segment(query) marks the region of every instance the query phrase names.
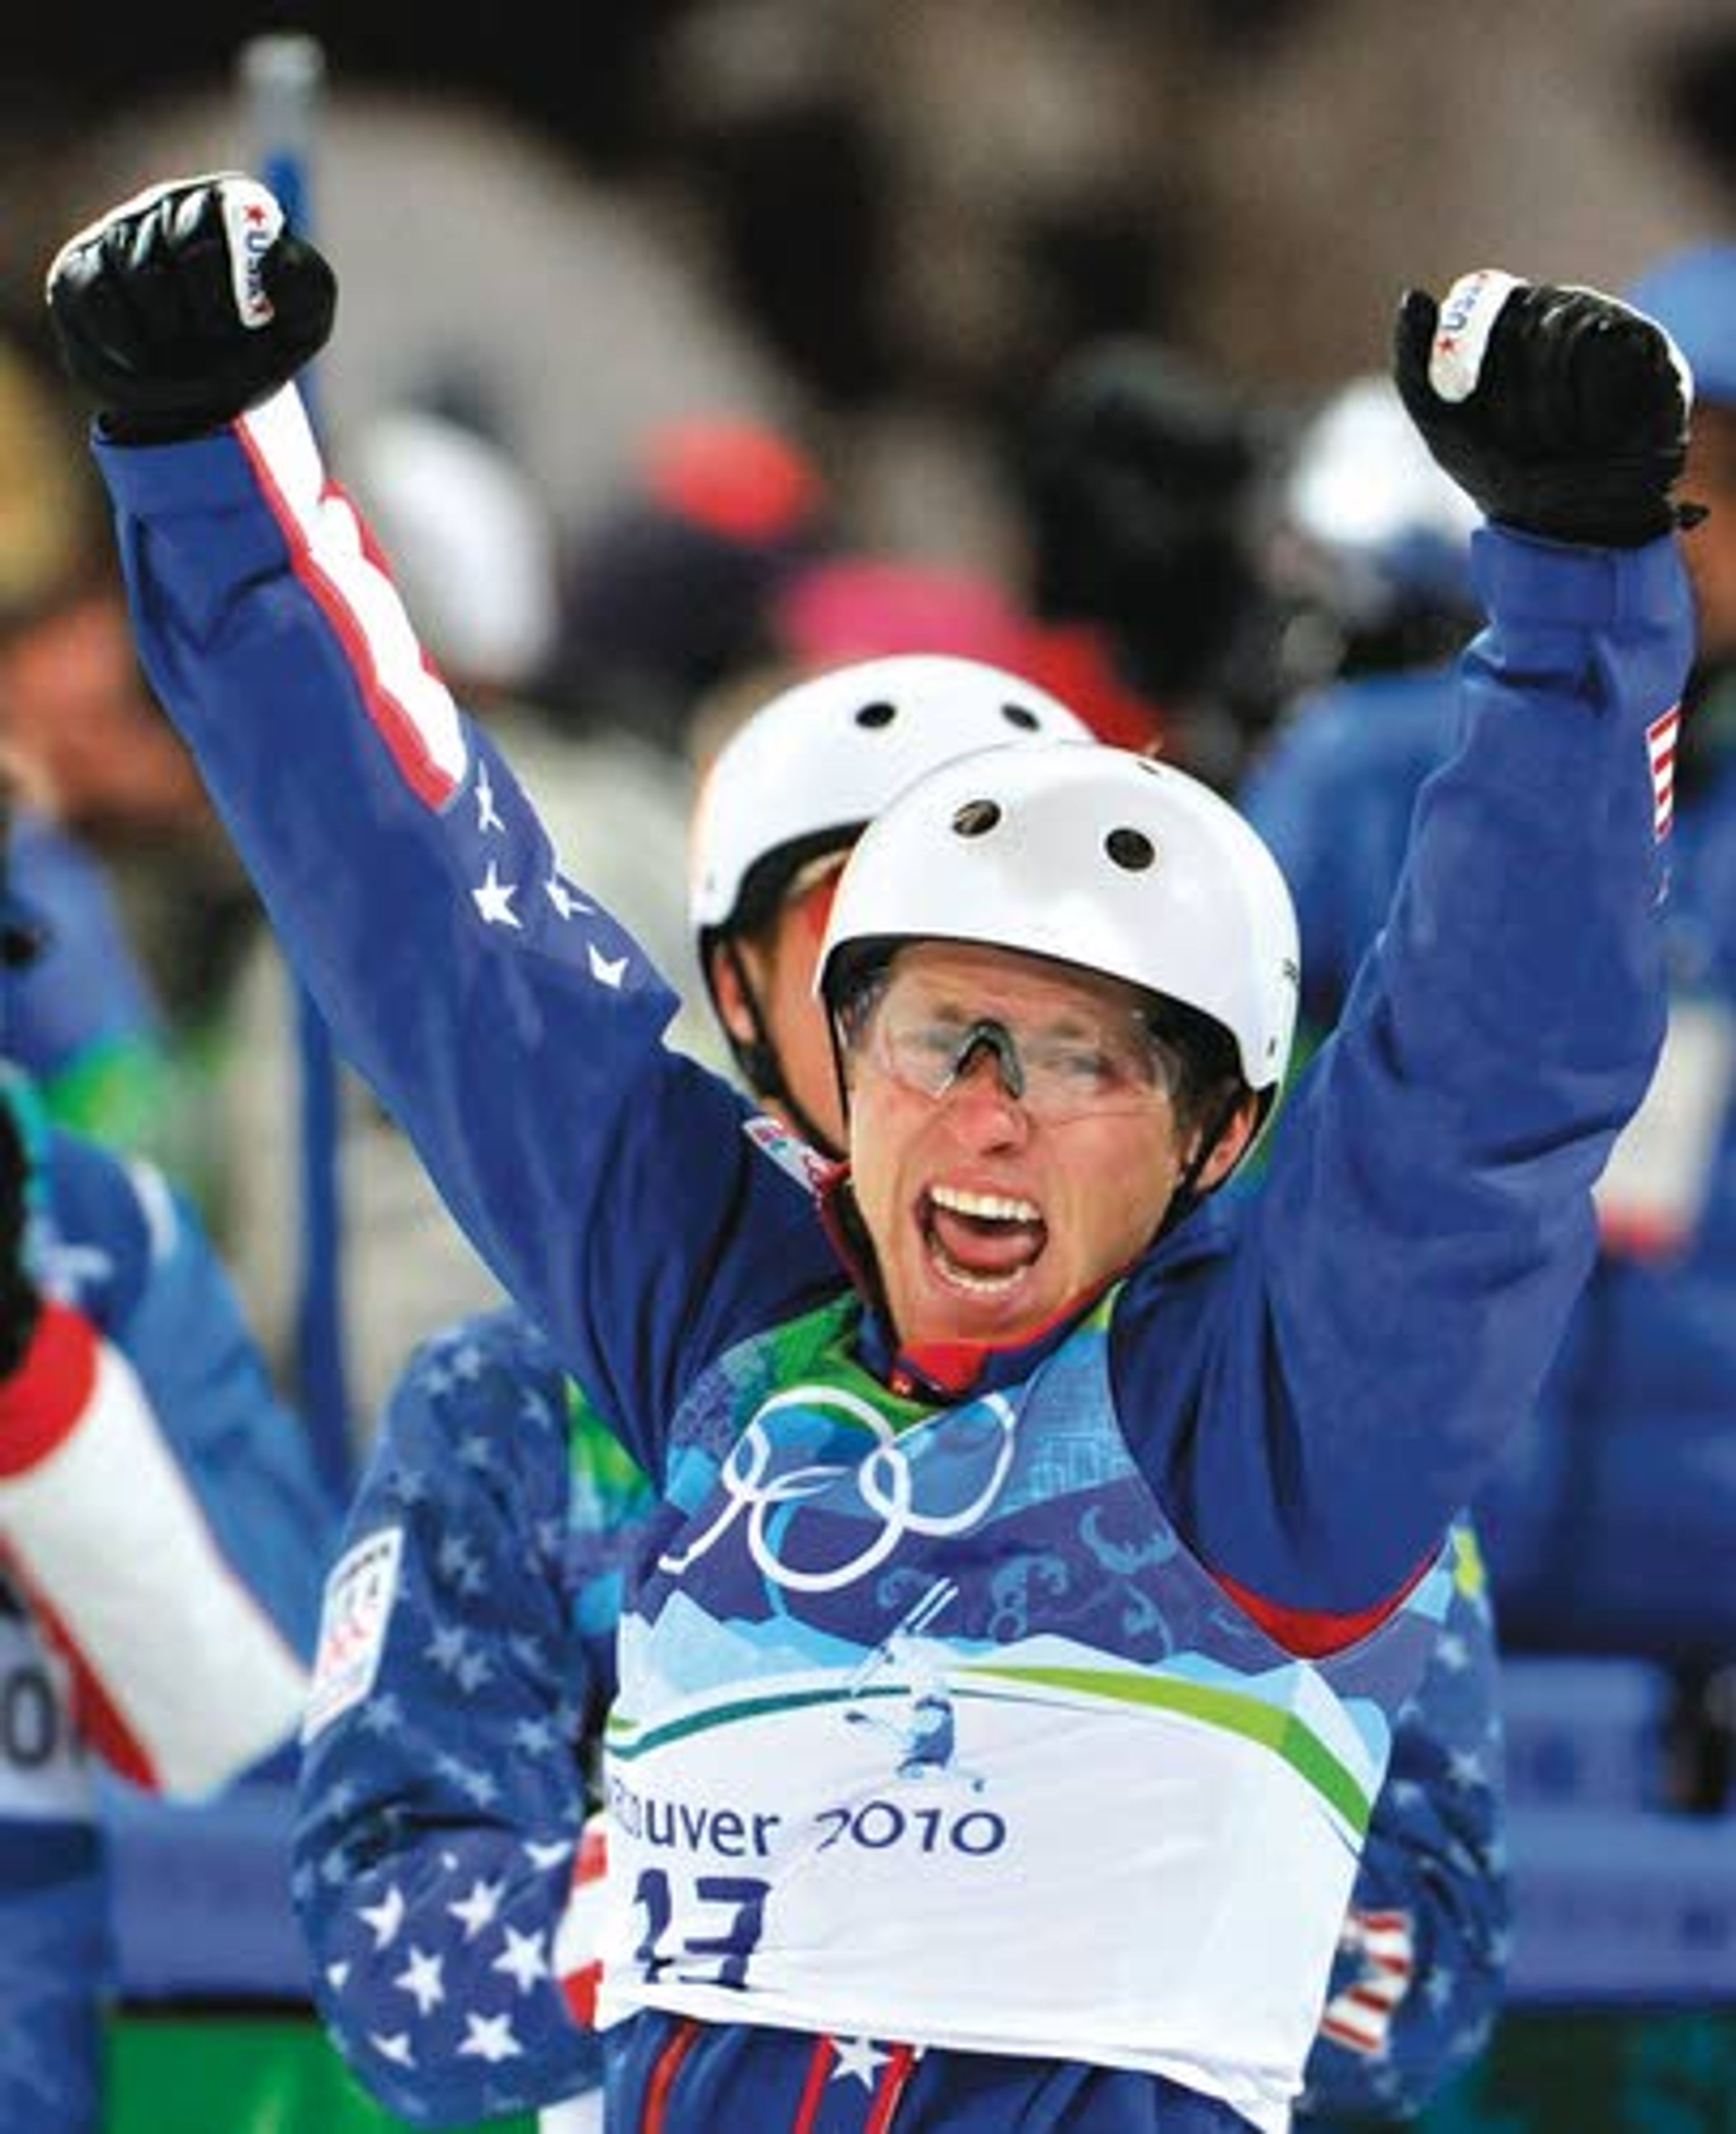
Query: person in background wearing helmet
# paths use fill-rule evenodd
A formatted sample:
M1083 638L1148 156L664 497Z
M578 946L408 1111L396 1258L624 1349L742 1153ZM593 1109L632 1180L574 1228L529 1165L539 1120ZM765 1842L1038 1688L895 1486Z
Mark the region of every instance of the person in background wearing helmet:
M846 1099L850 1161L822 1178L726 1083L663 1045L673 997L551 849L508 765L432 677L348 503L328 480L291 380L330 330L335 279L255 181L224 173L152 187L70 239L48 276L62 353L93 402L144 658L340 1041L413 1137L449 1206L658 1491L626 1580L603 1779L610 1827L598 2016L609 2036L607 2115L622 2124L1192 2130L1289 2124L1396 1721L1435 1650L1451 1586L1449 1528L1529 1407L1592 1254L1591 1185L1656 1066L1664 1015L1656 922L1665 857L1649 745L1675 717L1692 629L1676 527L1688 396L1666 337L1612 299L1485 272L1401 307L1394 361L1412 418L1491 521L1477 538L1488 626L1463 666L1466 745L1430 787L1405 877L1357 1002L1292 1095L1259 1193L1214 1200L1271 1115L1286 1074L1297 984L1295 916L1276 862L1237 812L1185 773L1097 743L1024 742L957 757L902 792L857 842L839 881L817 975ZM397 1591L388 1535L313 1692L314 1717L365 1692ZM474 1707L507 1695L528 1649L509 1644L468 1673ZM463 1900L480 1933L537 1864L523 1855ZM951 1700L952 1759L909 1754L937 1692ZM517 2051L509 2016L478 2019L475 2053L504 2067ZM406 2011L437 1983L405 1946ZM372 1908L383 1946L402 1928L403 1891ZM359 1863L340 1854L301 1866L347 1884Z
M548 2128L576 2129L600 2107L601 2059L589 2033L596 1987L596 1879L606 1856L603 1818L592 1817L569 1912L567 1853L596 1796L596 1754L614 1686L621 1572L653 1502L647 1482L597 1423L542 1335L518 1312L467 1317L418 1348L393 1393L345 1526L341 1563L365 1566L397 1534L396 1591L367 1693L315 1722L302 1778L297 1882L326 2020L348 2059L386 2105L414 2119L548 2106L586 2083L589 2099L544 2114ZM849 850L872 818L919 774L976 746L1088 732L1065 707L1019 676L963 659L909 654L864 661L788 687L740 726L711 761L694 818L689 912L716 1011L748 1090L822 1158L841 1160L846 1138L836 1074L812 978L828 909ZM1507 1914L1491 1626L1473 1536L1460 1535L1444 1648L1400 1723L1309 2073L1314 2112L1410 2110L1479 2050L1499 1998ZM477 1567L488 1565L489 1625L502 1638L534 1629L539 1648L483 1728L453 1685L481 1649ZM369 2041L406 2020L401 1939L439 1958L444 1997L416 2011L413 2055L383 2058ZM453 1906L529 1846L547 1861L475 1936ZM507 2014L519 2050L504 2068L465 2051L473 2017ZM528 1940L558 1951L526 1991L499 1960ZM394 1887L405 1897L401 1935L382 1947L368 1923ZM483 1471L459 1454L510 1427L514 1456ZM345 1881L316 1871L340 1856L364 1863ZM513 1774L478 1800L481 1772ZM346 1567L332 1581L340 1596L358 1573Z
M41 2134L96 2134L102 2116L103 2021L116 1981L98 1769L184 1799L205 1797L292 1738L307 1687L320 1591L336 1527L300 1421L281 1405L196 1216L157 1169L49 1122L36 1084L11 1055L12 997L31 963L62 954L6 875L5 793L0 789L0 2124Z
M1667 1666L1680 1678L1689 1741L1703 1681L1736 1661L1736 1591L1728 1573L1736 1542L1730 1389L1736 1374L1736 917L1729 878L1736 860L1736 244L1694 244L1661 258L1633 283L1628 296L1670 331L1695 376L1695 418L1686 480L1710 517L1683 545L1697 622L1696 650L1680 722L1656 759L1661 813L1671 812L1671 894L1664 920L1670 987L1669 1033L1658 1074L1598 1187L1600 1251L1533 1417L1478 1504L1503 1639L1512 1649L1629 1654ZM1311 1040L1342 1017L1408 851L1416 794L1455 745L1460 706L1452 667L1435 665L1342 683L1299 707L1243 790L1242 803L1283 862L1296 896L1303 940L1302 1016ZM1714 1779L1709 1731L1705 1779L1691 1749L1676 1777L1687 1805Z
M1470 570L1470 542L1478 519L1468 497L1443 475L1419 437L1389 377L1372 372L1355 375L1309 412L1280 454L1267 570L1285 589L1287 622L1286 697L1366 672L1435 666L1456 656L1479 623Z

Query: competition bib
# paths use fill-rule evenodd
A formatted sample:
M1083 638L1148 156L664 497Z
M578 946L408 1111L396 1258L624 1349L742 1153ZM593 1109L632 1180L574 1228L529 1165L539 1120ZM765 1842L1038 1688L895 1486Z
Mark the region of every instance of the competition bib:
M10 1591L0 1586L0 1818L79 1819L93 1813L94 1780L72 1714L68 1672L63 1662L40 1639Z
M1396 1712L1418 1677L1447 1600L1439 1563L1353 1653L1314 1663L1279 1649L1192 1557L1129 1456L1107 1379L1107 1312L1083 1325L1020 1383L938 1408L896 1401L856 1364L818 1316L731 1354L688 1399L666 1494L686 1519L637 1572L617 1640L620 1687L605 1740L608 1842L597 2019L605 2026L642 2006L702 2018L1143 2069L1226 2100L1258 2128L1285 2127L1317 2023Z

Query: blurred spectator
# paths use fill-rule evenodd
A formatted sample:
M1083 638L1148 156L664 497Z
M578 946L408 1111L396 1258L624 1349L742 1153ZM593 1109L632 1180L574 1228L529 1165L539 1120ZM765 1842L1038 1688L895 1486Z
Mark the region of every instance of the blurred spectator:
M1287 624L1286 686L1296 689L1370 669L1414 667L1449 659L1481 623L1470 573L1470 536L1478 521L1473 506L1431 460L1386 373L1368 372L1349 379L1304 416L1288 452L1277 495L1268 567L1295 605Z
M31 1081L7 1055L17 972L45 940L45 929L0 878L0 2124L41 2134L94 2134L101 2122L101 2024L115 1978L96 1764L133 1784L186 1798L205 1797L291 1739L301 1708L320 1582L335 1527L299 1422L282 1407L193 1210L157 1170L50 1125Z
M991 577L966 566L890 554L846 550L821 558L790 574L771 605L770 629L776 647L798 674L814 674L831 666L904 653L945 654L1024 672L1034 635L1034 621Z
M1086 344L1059 367L1035 407L1015 461L1018 490L1028 526L1029 602L1041 619L1094 630L1125 686L1150 702L1168 753L1207 781L1225 787L1274 713L1280 693L1281 618L1266 567L1262 536L1281 431L1271 412L1161 343L1130 336Z
M432 411L403 406L376 417L348 442L346 475L388 553L403 594L414 613L428 612L438 630L432 649L449 674L461 678L483 710L512 697L544 661L558 626L558 590L553 565L557 535L552 512L528 475L502 446L473 427Z
M22 764L43 806L121 867L124 879L166 847L176 850L221 840L187 753L142 677L129 635L111 534L99 496L80 472L84 432L59 376L33 345L18 339L0 345L0 740ZM189 949L186 915L170 916L167 891L158 898L148 944L171 978Z
M1479 1506L1505 1639L1510 1645L1652 1656L1693 1673L1736 1655L1736 244L1709 244L1671 252L1642 276L1628 293L1673 332L1695 372L1698 398L1684 493L1711 506L1709 519L1682 538L1697 610L1700 646L1679 728L1659 727L1652 762L1659 833L1671 835L1671 886L1665 925L1673 981L1668 1043L1646 1105L1623 1137L1598 1191L1603 1246L1529 1431ZM1299 707L1251 776L1242 802L1285 863L1301 915L1304 1016L1319 1031L1338 1018L1403 862L1414 799L1456 734L1458 694L1443 669L1367 674L1324 691Z
M697 698L771 655L767 618L788 577L832 544L832 498L815 463L790 436L761 422L729 413L697 414L654 427L639 441L629 478L592 509L560 562L558 626L537 680L542 699L581 727L610 722L634 730L657 746L679 750Z
M64 949L16 982L7 1045L41 1080L43 1096L57 1116L119 1147L149 1152L207 1205L215 1183L195 1121L203 1048L239 948L258 919L255 896L235 863L184 748L143 681L134 650L105 509L82 472L83 432L58 374L34 342L20 335L0 340L0 760L20 789L11 863Z
M1005 585L983 568L957 562L847 549L817 559L790 574L772 606L770 625L774 645L793 674L807 674L847 662L903 653L950 654L1015 669L1071 705L1099 739L1139 750L1161 745L1163 716L1150 698L1136 688L1114 658L1106 635L1093 624L1040 620Z
M33 917L21 960L8 973L5 1021L0 1039L9 1055L32 1078L50 1117L123 1150L143 1149L158 1132L168 1104L167 1080L171 1071L162 1023L147 981L128 940L105 875L84 846L41 812L15 803L9 810L10 830L0 835L0 880L10 875ZM0 752L0 786L22 787L23 780ZM54 944L53 955L36 954L39 945Z

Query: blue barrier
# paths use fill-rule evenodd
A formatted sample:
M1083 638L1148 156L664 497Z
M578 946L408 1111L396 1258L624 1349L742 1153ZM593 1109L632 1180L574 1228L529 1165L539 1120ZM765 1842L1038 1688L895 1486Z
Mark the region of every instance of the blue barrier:
M306 1958L291 1909L288 1891L288 1844L292 1795L281 1780L239 1784L213 1802L192 1806L167 1803L117 1786L104 1792L110 1842L113 1918L121 1996L128 2001L305 2001L309 1996Z
M1509 1823L1515 1928L1508 1997L1513 2004L1593 2005L1624 2003L1681 2007L1736 2001L1736 1816L1700 1817L1644 1810L1550 1807L1514 1808Z
M1501 1686L1509 1799L1516 1808L1531 1804L1630 1808L1659 1806L1664 1798L1664 1731L1673 1697L1671 1680L1665 1671L1644 1662L1603 1658L1508 1658L1502 1662Z

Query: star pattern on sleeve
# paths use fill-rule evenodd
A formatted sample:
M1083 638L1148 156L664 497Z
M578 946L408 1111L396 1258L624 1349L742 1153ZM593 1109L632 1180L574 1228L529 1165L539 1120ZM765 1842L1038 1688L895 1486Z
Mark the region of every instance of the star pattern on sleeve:
M586 1652L569 1635L577 1599L563 1522L571 1517L567 1399L552 1354L526 1322L505 1333L490 1324L475 1339L441 1338L417 1354L364 1490L401 1509L412 1543L383 1670L369 1692L317 1743L304 1769L302 1829L292 1873L298 1908L316 1917L321 2014L344 2054L380 2101L418 2123L456 2123L522 2112L598 2080L601 2048L575 2021L553 1968L553 1948L586 1797L579 1729L595 1692ZM467 1503L516 1504L523 1477L523 1523L509 1530L454 1514ZM548 1617L521 1621L502 1605L530 1578L548 1586ZM564 1546L537 1549L543 1529Z
M544 2080L533 2072L552 2026L568 2055L578 2043L552 1970L551 1934L510 1914L506 1875L480 1876L456 1849L440 1852L422 1863L412 1909L398 1881L349 1909L353 1925L343 1958L325 1968L336 2036L361 2071L383 2064L400 2083L413 2075L418 2095L431 2098L446 2093L455 2065L485 2070L516 2069L514 2083ZM571 1857L571 1839L548 1837L515 1847L516 1855L538 1871L561 1871ZM523 2110L528 2099L515 2086L488 2091L497 2111ZM570 2058L561 2063L560 2081L569 2089L575 2078ZM461 2116L469 2116L475 2093L470 2091Z
M400 1888L393 1882L377 1905L359 1906L358 1917L373 1933L374 1948L378 1952L390 1946L402 1927L405 1912L405 1901Z
M1493 1628L1483 1587L1461 1583L1416 1692L1401 1715L1390 1772L1368 1836L1373 1895L1362 1880L1343 1934L1297 2122L1299 2129L1359 2114L1386 2117L1418 2112L1440 2083L1467 2064L1488 2042L1509 1963L1502 1784L1503 1754Z
M538 1983L551 1977L551 1967L543 1943L539 1937L519 1932L508 1924L504 1929L505 1948L494 1960L490 1968L511 1977L521 1994L530 1992Z
M474 865L469 894L480 922L485 928L527 934L538 931L536 910L560 925L586 925L585 967L596 983L612 990L621 988L634 961L632 942L567 876L543 843L533 818L504 779L497 781L489 756L480 748L475 754L469 794L475 823L463 823L459 847L466 865ZM614 935L609 949L600 944L600 935Z

